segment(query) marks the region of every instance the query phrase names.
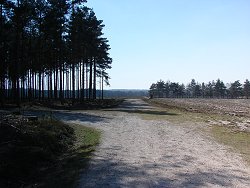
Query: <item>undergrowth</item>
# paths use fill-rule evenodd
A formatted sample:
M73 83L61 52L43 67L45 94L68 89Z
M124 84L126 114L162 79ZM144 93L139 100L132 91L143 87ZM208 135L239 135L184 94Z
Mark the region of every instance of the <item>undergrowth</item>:
M18 118L7 118L1 120L0 131L0 187L27 187L31 186L38 187L71 187L75 183L80 172L86 163L91 154L100 137L100 133L93 129L76 125L67 125L59 121L53 120L29 121Z

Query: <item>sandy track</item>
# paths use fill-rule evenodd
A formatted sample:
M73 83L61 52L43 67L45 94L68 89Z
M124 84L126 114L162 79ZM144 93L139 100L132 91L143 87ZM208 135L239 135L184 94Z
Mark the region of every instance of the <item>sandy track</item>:
M151 108L140 100L127 100L122 107L111 111L80 112L76 113L57 114L64 120L76 123L88 124L102 131L102 140L90 163L89 168L83 173L79 182L79 187L179 187L250 187L250 169L243 161L239 155L231 152L224 146L218 144L210 138L203 135L196 131L192 125L186 127L178 126L165 121L155 121L143 120L136 114L127 112L134 110L141 110Z

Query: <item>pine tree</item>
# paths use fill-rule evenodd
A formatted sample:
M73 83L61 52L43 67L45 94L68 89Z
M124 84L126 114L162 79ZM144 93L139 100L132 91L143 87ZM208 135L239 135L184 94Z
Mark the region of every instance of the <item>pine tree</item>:
M164 88L165 88L164 92L166 97L170 97L170 85L171 85L170 81L167 81L165 84Z
M224 98L226 94L226 87L224 83L219 79L217 79L217 80L214 87L215 96L219 98Z
M0 55L0 102L2 106L4 102L6 97L6 84L5 86L6 80L8 75L7 74L8 65L10 64L10 57L8 52L10 51L10 47L11 37L10 32L11 34L11 29L12 25L10 21L9 22L10 16L10 10L11 6L10 1L0 1Z
M214 86L211 81L210 83L209 81L209 83L205 85L205 97L213 98L214 90Z
M247 81L245 81L243 86L244 88L243 89L245 97L248 99L250 94L250 83L248 79L245 80Z
M237 98L241 96L242 92L242 87L240 86L242 86L240 82L239 81L238 79L237 82L236 80L233 84L232 82L230 89L229 87L231 97L233 98Z
M29 98L31 100L35 98L44 99L47 97L51 99L58 99L58 90L62 102L66 92L68 97L79 98L81 88L81 96L84 100L84 91L85 81L89 80L89 86L91 93L90 98L96 98L96 93L97 77L103 78L103 83L109 84L107 69L111 68L112 59L109 56L108 52L110 48L107 39L103 37L102 31L104 26L101 20L97 19L93 10L91 10L84 5L87 0L76 0L72 1L62 0L43 0L39 1L29 0L2 0L0 3L1 28L0 26L0 49L1 55L0 59L1 63L0 70L0 99L2 104L5 97L14 99L19 105L19 99ZM90 78L85 77L89 71Z

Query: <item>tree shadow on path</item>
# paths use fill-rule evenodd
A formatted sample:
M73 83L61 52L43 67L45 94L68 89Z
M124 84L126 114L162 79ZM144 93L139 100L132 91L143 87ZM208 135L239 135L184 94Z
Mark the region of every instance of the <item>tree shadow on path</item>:
M61 111L57 110L58 111L52 110L54 111L44 111L38 110L40 111L27 111L23 114L26 115L34 115L39 117L40 118L44 119L49 118L54 119L52 118L58 119L61 121L74 121L86 123L94 123L106 121L109 118L97 115L86 113L88 112L70 111L64 111L66 110Z
M155 115L161 115L159 116L163 115L174 116L180 115L176 113L165 112L167 111L150 110L146 110L132 109L116 109L114 110L105 110L108 111L116 111L130 113L140 114Z
M249 185L250 187L250 178L245 176L237 175L238 173L243 174L245 173L234 170L229 171L225 169L221 170L208 168L206 171L202 171L198 168L195 170L187 170L190 162L195 159L184 161L182 163L174 162L174 156L168 156L169 160L172 158L171 161L167 161L164 163L153 163L149 162L138 165L137 163L131 164L131 162L121 161L118 162L111 158L109 159L103 159L102 156L97 156L92 162L89 168L83 174L78 187L139 187L147 188L148 187L165 187L163 188L188 187L196 188L203 187L219 187L236 187L235 183L236 181L240 188L243 185L247 187ZM173 168L181 168L178 170L174 170L177 172L173 172ZM163 172L165 173L158 173Z
M105 121L110 118L86 113L77 112L73 112L73 111L71 112L56 112L54 116L59 119L63 121L74 121L90 123L104 122Z
M173 116L180 115L176 113L172 113L165 111L161 110L152 106L151 106L145 102L141 100L137 99L127 99L117 108L111 109L107 109L104 111L114 111L130 113L140 114L155 115L164 115Z

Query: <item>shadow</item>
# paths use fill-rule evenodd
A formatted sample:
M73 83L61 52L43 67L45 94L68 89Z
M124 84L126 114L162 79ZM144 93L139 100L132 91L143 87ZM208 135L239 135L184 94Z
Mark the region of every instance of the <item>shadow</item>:
M74 111L69 112L61 111L56 111L53 116L62 121L71 121L86 122L91 123L102 122L108 119L110 119L109 118L101 116L90 114L78 112L72 112Z
M127 99L116 108L121 109L152 109L155 107L153 107L141 100L135 99Z
M137 104L125 103L119 106L120 107L126 109L139 109L137 108L142 109L151 109L152 107L148 105L144 104Z
M76 151L65 156L51 167L46 170L46 177L45 177L39 180L43 183L38 183L38 187L45 188L58 188L65 187L72 188L76 187L76 183L78 179L79 175L79 174L83 168L88 168L89 161L92 155L93 155L94 147L96 146L90 145L86 146L82 146Z
M69 111L54 111L56 110L48 111L38 110L34 110L32 111L27 111L23 112L23 115L29 115L36 116L42 119L57 119L61 121L72 121L83 122L92 123L101 122L106 120L110 118L91 114L83 112Z
M244 176L244 171L241 175L236 175L236 171L226 169L220 170L208 168L204 171L200 170L198 165L196 168L192 166L193 170L188 168L190 163L195 162L196 159L191 157L184 157L182 162L175 160L175 156L166 156L167 158L164 162L160 163L150 162L148 161L141 164L140 162L122 161L116 160L111 157L108 158L96 155L92 161L88 169L83 172L81 178L78 182L78 188L87 187L147 187L165 187L163 188L188 187L196 188L203 187L232 187L244 185L245 186L250 184L250 177Z
M107 109L103 111L114 111L130 113L140 114L155 115L179 115L175 113L171 113L164 111L160 111L155 108L156 107L151 106L143 101L142 100L134 99L126 99L125 101L116 108L112 109Z
M129 113L141 114L154 115L162 115L175 116L180 114L166 112L162 111L152 110L145 110L129 109L118 109L114 110L117 111ZM112 110L105 110L108 111L114 111Z

